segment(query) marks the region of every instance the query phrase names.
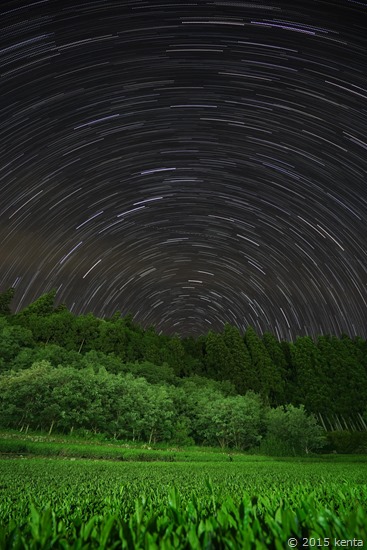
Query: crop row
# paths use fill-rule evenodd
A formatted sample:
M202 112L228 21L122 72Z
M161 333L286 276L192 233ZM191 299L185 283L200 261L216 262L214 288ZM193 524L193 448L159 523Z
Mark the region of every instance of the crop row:
M220 503L214 498L205 503L193 496L185 506L181 505L179 492L174 488L170 493L167 505L148 505L145 498L135 501L135 512L124 519L123 508L118 515L101 516L96 514L87 521L76 518L68 525L60 519L48 505L41 514L31 504L30 515L26 528L21 528L13 521L8 528L0 526L0 547L6 550L59 548L65 549L110 548L158 550L176 549L211 550L247 548L256 550L269 549L284 550L289 538L295 538L301 543L307 539L319 540L366 540L367 513L360 505L351 514L341 516L322 508L310 499L304 501L302 505L292 510L281 503L275 511L266 509L259 514L256 500L252 501L244 497L238 506L228 497Z
M189 464L181 463L118 463L41 459L1 460L0 549L92 548L161 549L204 549L273 548L278 550L287 548L287 538L294 537L300 540L304 537L367 540L367 490L364 464L329 464L285 462L214 463Z

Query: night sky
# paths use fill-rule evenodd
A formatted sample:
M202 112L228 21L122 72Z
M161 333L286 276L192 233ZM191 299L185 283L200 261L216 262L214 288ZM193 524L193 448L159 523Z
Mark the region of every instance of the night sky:
M323 333L367 336L367 3L362 1L191 0L47 1L1 3L0 188L0 290L16 286L15 307L17 311L47 291L57 288L57 303L64 302L76 314L92 312L100 317L131 312L137 322L168 334L195 335L221 330L226 321L244 330L250 323L260 335L266 329L282 339Z

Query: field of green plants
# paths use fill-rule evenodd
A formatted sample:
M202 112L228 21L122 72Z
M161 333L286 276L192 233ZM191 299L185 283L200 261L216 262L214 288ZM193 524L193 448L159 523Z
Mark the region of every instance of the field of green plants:
M355 462L310 459L268 460L249 456L234 460L210 461L209 453L207 462L162 462L87 460L72 458L0 458L0 549L69 549L110 548L159 550L178 549L270 549L283 550L293 546L300 548L352 546L363 547L367 538L367 470L365 461Z

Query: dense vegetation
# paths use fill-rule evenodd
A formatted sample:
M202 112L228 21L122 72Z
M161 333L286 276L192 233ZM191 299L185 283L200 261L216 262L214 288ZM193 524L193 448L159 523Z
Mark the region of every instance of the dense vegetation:
M109 319L100 319L91 314L75 316L63 305L55 306L55 292L47 293L18 313L12 314L10 305L15 291L11 289L0 294L0 427L9 428L43 430L67 433L84 430L105 434L113 438L147 442L170 441L180 444L218 445L246 450L254 448L279 454L300 454L320 448L325 444L323 432L341 432L337 435L329 434L329 446L340 450L353 439L350 432L366 430L367 384L367 343L360 338L320 336L315 343L310 337L300 337L294 342L280 342L268 332L260 338L250 326L242 336L237 328L226 324L221 334L211 332L198 338L161 335L152 328L144 329L133 322L131 315L123 317L118 312ZM366 441L361 434L349 450L365 451Z
M249 326L243 336L234 326L225 325L222 332L191 338L158 334L153 328L143 329L129 316L100 319L91 314L75 316L64 305L55 306L55 292L47 293L17 314L10 311L14 290L0 294L0 466L0 548L5 550L28 549L82 549L96 548L204 550L248 548L259 550L288 548L288 538L296 539L298 547L340 546L338 541L357 541L352 546L361 546L367 538L365 458L324 455L318 458L272 459L263 455L302 456L316 451L367 452L367 343L360 338L321 336L316 341L304 336L293 342L279 342L271 333L260 336Z
M296 538L300 547L326 546L337 547L336 541L356 540L355 546L362 546L367 537L365 464L324 463L258 460L249 457L230 463L211 463L209 454L205 463L149 463L117 463L40 459L11 461L1 460L3 496L0 506L0 547L4 549L29 548L45 549L50 548L97 548L203 550L230 549L285 550L289 538Z

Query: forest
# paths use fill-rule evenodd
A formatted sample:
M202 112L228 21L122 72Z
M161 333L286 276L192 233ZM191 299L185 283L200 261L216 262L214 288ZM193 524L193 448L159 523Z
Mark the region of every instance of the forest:
M235 327L225 323L222 333L209 332L196 338L158 334L154 327L144 329L134 322L132 315L123 316L117 311L112 317L101 319L92 314L74 315L63 304L55 305L56 291L48 292L16 314L11 311L15 289L11 288L0 294L0 427L24 431L35 430L48 432L105 434L109 438L145 442L149 445L158 442L171 442L177 445L207 445L277 454L302 454L320 450L343 452L366 452L367 416L367 342L359 337L321 335L314 341L310 336L299 336L294 342L280 341L269 332L259 336L250 325L243 334Z

